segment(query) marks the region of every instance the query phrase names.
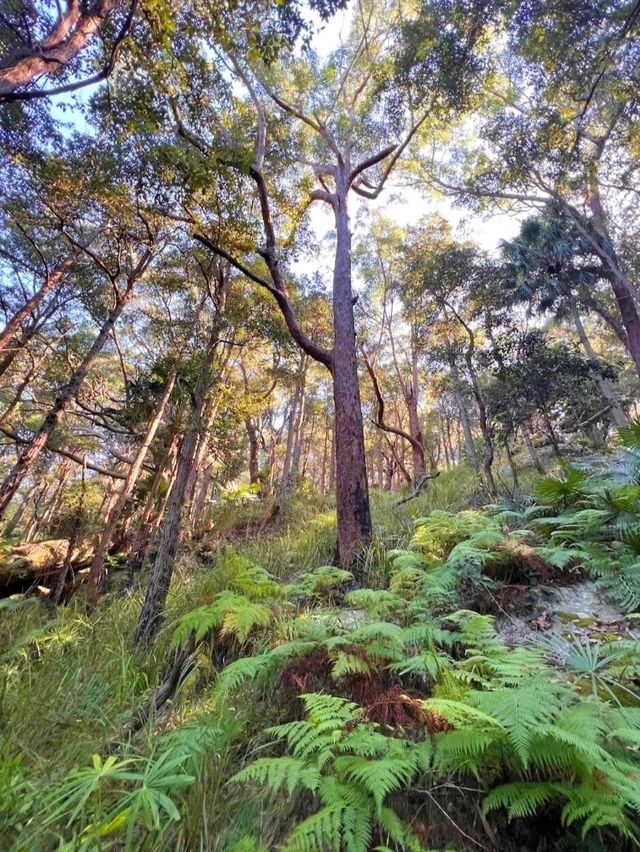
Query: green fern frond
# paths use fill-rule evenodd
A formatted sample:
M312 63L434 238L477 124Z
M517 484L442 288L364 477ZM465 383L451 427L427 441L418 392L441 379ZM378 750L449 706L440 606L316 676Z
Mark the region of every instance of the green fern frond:
M270 652L255 656L241 658L226 666L219 674L216 681L216 690L225 692L234 690L248 681L252 681L261 676L265 676L274 670L275 659Z
M315 767L296 757L285 756L278 758L259 758L230 778L229 783L244 783L251 782L268 787L271 791L276 792L284 788L290 796L298 789L302 788L312 791L316 790L320 782L320 775Z
M389 757L380 759L369 759L358 756L338 758L335 763L336 771L348 779L357 782L372 796L379 814L386 797L392 792L409 785L417 770L417 756L409 752L405 755L395 754Z
M491 811L500 808L506 808L509 820L519 818L534 816L541 807L559 796L559 786L551 782L515 782L499 786L490 792L483 801L482 810L485 815Z
M349 571L332 566L321 566L313 571L302 574L298 579L295 585L296 593L306 597L311 597L320 596L341 585L349 580L353 579L353 574Z
M387 590L379 589L359 589L350 592L345 596L345 600L349 606L364 610L369 618L377 619L394 614L406 606L406 600L402 596Z
M288 836L281 848L282 852L341 852L344 804L338 804L330 806L325 806L298 824ZM352 852L363 852L360 848Z
M525 768L529 765L533 739L542 726L551 722L558 714L571 695L571 691L560 685L539 679L528 681L515 688L500 688L484 692L473 692L469 697L470 704L481 712L494 723L498 724L506 730L508 740Z
M191 632L195 633L196 642L201 641L213 628L219 628L222 635L234 635L240 642L244 642L255 626L267 626L272 620L272 611L265 605L251 600L243 595L234 592L226 591L217 595L213 603L196 609L182 617L178 622L172 637L172 645L177 646L185 642Z
M339 651L336 656L332 666L331 675L335 681L345 676L359 674L369 675L375 670L371 663L361 656L354 655L343 651Z

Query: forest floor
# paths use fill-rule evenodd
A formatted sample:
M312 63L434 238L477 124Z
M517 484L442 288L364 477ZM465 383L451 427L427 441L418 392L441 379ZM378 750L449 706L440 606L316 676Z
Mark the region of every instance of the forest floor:
M17 597L3 601L0 701L0 848L10 850L214 850L309 849L602 850L627 848L635 832L640 659L633 610L639 608L599 569L589 570L575 531L585 508L536 511L531 501L507 501L489 511L480 509L469 472L461 468L444 474L420 497L399 507L397 495L373 494L375 539L360 569L360 583L330 566L336 533L332 501L311 494L294 496L273 525L264 525L264 506L257 502L221 506L213 520L215 532L183 546L163 628L153 651L134 649L131 638L141 603L139 578L116 572L112 590L95 611L88 614L80 595L54 613L45 601ZM131 725L183 649L185 661L173 698L140 725ZM603 559L601 521L591 560Z

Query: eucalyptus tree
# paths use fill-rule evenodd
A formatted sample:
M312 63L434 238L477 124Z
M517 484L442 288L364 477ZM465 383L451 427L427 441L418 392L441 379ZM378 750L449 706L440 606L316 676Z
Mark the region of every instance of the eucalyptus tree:
M0 486L0 518L4 513L9 503L37 458L47 448L66 412L76 403L80 389L108 341L112 338L117 321L125 308L132 300L141 280L166 242L157 221L141 212L137 190L120 164L116 166L117 152L102 156L91 152L91 141L80 140L68 152L67 162L61 167L55 163L46 166L44 172L49 177L43 202L66 247L67 255L74 259L73 269L76 274L81 270L89 281L85 289L87 313L98 321L99 332L57 388L53 403L33 434L21 447L18 458ZM18 223L46 268L46 257L38 243L22 224ZM87 160L99 163L100 174L86 173ZM36 307L31 299L25 302L33 312ZM69 195L69 185L75 186L75 195ZM59 308L63 301L59 299L53 305ZM43 298L41 287L36 296ZM16 315L8 325L15 324ZM82 264L75 260L81 256Z
M40 4L31 0L15 0L0 17L0 101L28 101L72 92L107 79L116 69L132 74L141 48L151 39L161 44L166 52L172 53L174 42L197 41L205 32L215 36L229 29L241 27L254 47L270 55L283 46L292 47L301 34L308 31L309 23L305 14L307 3L299 0L226 0L205 6L191 2L179 5L168 2L147 2L143 0L95 0L86 3L79 0L68 0L63 4ZM326 17L342 4L342 0L309 0L308 6ZM54 78L49 86L34 88L43 78Z
M372 322L368 347L370 351L365 361L374 389L377 413L374 422L379 429L398 435L410 444L412 459L412 478L414 483L420 482L426 476L425 447L421 424L420 388L419 313L410 299L404 299L407 272L402 251L405 235L403 230L386 219L378 216L364 239L360 239L355 257L359 273L368 285L367 304L359 308L361 315L368 315ZM376 371L378 362L385 353L406 410L406 430L386 421L384 417L384 401Z
M419 132L436 127L446 114L462 106L466 64L459 59L474 56L485 17L464 3L457 4L448 36L423 63L428 64L432 82L429 98L414 99L412 80L408 76L401 89L393 72L405 45L398 36L409 10L390 0L384 3L362 2L347 40L324 63L312 54L286 60L269 68L238 56L232 49L225 52L229 68L247 92L247 101L255 112L253 153L246 151L240 168L254 184L261 234L248 246L247 240L208 233L206 218L197 233L199 239L275 297L292 337L304 352L327 368L332 376L335 416L336 482L339 562L350 565L372 534L357 364L351 264L352 234L350 203L354 195L369 200L379 198L396 164ZM287 285L286 228L294 231L306 205L317 202L328 206L334 218L336 237L332 280L333 340L330 347L316 341L299 322ZM185 125L189 104L179 103L183 135L202 151L202 131ZM426 3L422 10L434 25L442 10L439 3ZM266 276L256 266L250 254L259 255L266 268ZM232 128L224 152L234 142Z

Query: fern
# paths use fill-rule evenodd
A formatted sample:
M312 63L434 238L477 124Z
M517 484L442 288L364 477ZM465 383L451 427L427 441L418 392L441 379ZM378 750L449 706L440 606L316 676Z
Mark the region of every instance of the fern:
M353 579L353 574L349 571L332 566L322 566L311 572L302 574L298 579L295 585L294 589L296 593L305 597L321 597L349 580Z
M241 642L245 641L255 626L266 627L273 618L272 610L264 604L253 601L243 595L227 591L217 595L213 603L194 610L182 617L175 627L172 638L172 645L176 646L184 643L191 633L195 634L196 643L200 641L213 629L218 628L222 636L233 636Z
M319 810L294 827L281 848L289 850L347 850L351 852L368 852L376 831L390 837L399 849L417 848L408 826L384 802L391 793L409 787L417 773L429 769L432 745L383 736L373 724L365 719L358 705L339 697L313 693L302 696L307 719L291 722L269 729L268 734L275 739L285 741L291 754L280 758L262 758L252 763L231 779L232 783L260 783L274 792L286 790L289 796L304 788L318 798Z
M285 756L278 758L262 758L258 759L232 777L231 782L236 783L252 782L266 786L271 790L276 792L284 788L290 796L298 789L302 787L313 792L317 787L320 781L320 777L315 767L309 765L301 758Z
M562 788L558 785L550 782L515 782L497 787L484 798L482 810L485 815L491 811L500 808L506 808L509 818L534 816L539 809L553 799L557 798L559 792Z

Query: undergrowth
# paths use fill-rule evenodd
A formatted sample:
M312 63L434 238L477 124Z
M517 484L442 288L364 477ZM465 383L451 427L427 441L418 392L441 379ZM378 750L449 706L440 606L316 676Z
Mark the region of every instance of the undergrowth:
M518 494L494 507L478 508L457 470L436 479L425 494L401 508L393 495L374 495L375 540L360 570L366 581L357 588L350 573L330 566L335 528L329 504L309 498L273 529L244 542L238 535L188 547L170 597L166 621L153 652L134 651L130 639L141 602L139 591L109 597L89 616L78 599L54 614L35 598L2 603L0 675L0 848L11 850L249 850L488 849L592 849L633 848L639 842L640 648L625 634L600 639L566 636L562 655L544 641L512 649L502 640L494 618L505 607L505 590L592 580L629 615L640 605L640 477L594 463L541 481L532 495ZM192 642L195 659L167 710L133 735L125 734L132 716L165 675L177 650Z

